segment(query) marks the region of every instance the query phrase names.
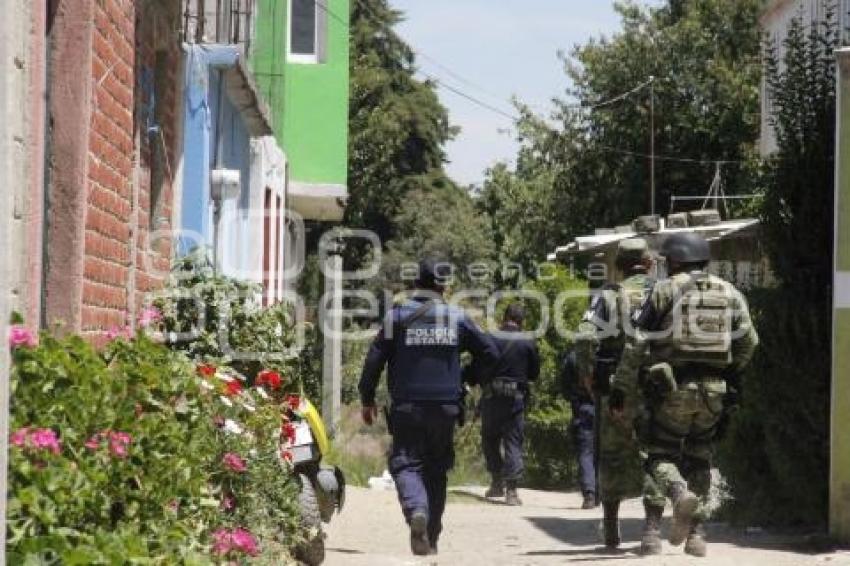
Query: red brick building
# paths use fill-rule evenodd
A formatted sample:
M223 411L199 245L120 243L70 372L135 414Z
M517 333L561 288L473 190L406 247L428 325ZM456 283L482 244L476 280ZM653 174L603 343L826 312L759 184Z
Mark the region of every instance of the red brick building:
M44 325L63 324L68 329L95 337L105 329L133 323L147 293L161 285L171 263L171 243L167 237L155 238L157 232L164 234L171 228L175 172L179 159L178 118L181 106L179 2L171 0L54 0L47 16L46 133L44 241L39 315Z

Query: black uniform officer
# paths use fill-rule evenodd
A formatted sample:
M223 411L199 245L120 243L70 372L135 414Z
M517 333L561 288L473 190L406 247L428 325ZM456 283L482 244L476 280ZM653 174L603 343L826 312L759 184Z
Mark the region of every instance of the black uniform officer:
M524 413L529 392L529 384L538 378L540 370L540 358L535 342L518 336L522 329L525 313L521 305L513 304L506 309L500 333L491 336L499 351L499 357L488 375L478 375L472 378L482 385L481 415L482 421L482 444L487 469L493 480L485 495L489 497L505 496L507 505L521 505L516 489L523 472ZM477 373L477 368L473 365L471 370L473 374Z
M460 353L468 350L486 366L492 364L498 355L495 345L462 311L443 302L442 295L446 276L441 268L450 266L432 261L422 261L419 266L419 277L416 282L417 289L408 301L390 311L366 358L359 386L364 423L371 424L376 417L375 392L384 366L388 364L388 385L391 401L389 424L392 441L389 464L404 515L410 527L411 547L414 554L421 555L436 551L446 499L447 475L454 463L453 435L461 410L461 378Z
M595 458L596 449L595 412L594 400L591 392L579 378L575 352L571 351L564 357L560 379L564 395L571 404L572 416L570 428L576 447L577 466L579 486L583 495L582 509L591 509L597 506L597 488Z

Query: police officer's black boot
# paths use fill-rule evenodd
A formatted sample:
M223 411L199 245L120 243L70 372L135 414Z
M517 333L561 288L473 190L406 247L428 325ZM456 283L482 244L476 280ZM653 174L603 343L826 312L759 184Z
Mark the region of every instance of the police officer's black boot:
M707 553L707 548L704 529L701 523L696 522L693 526L685 544L684 550L688 555L699 557L705 557Z
M644 503L645 513L645 525L641 540L641 547L640 551L642 555L656 555L661 554L662 550L661 532L660 528L664 509L665 508Z
M428 515L423 511L414 511L411 515L409 523L410 531L410 538L411 550L414 555L425 555L429 554L431 546L429 541L427 529L428 527Z
M699 499L694 493L688 490L687 484L683 483L674 483L670 489L668 495L673 505L673 520L668 538L669 542L674 546L678 546L684 543L691 531L694 513L696 512L699 505Z
M618 518L618 514L620 503L619 499L618 500L603 501L603 513L604 545L609 549L616 549L620 544L620 538Z
M518 506L522 505L522 502L518 496L517 489L517 481L507 481L507 487L505 497L505 501L507 505L512 506Z
M505 494L504 487L504 483L500 477L494 476L493 475L490 486L485 493L485 498L502 498Z

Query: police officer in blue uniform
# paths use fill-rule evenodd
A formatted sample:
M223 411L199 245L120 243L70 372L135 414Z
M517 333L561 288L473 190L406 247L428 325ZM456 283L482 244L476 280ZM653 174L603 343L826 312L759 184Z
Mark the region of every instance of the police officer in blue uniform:
M491 336L499 351L499 357L488 374L481 375L476 363L469 367L472 375L466 380L482 386L482 397L480 406L482 422L481 430L483 450L487 469L492 478L490 487L484 495L489 498L504 497L507 505L522 505L517 493L517 485L523 473L523 451L525 410L530 394L530 383L538 378L540 370L540 357L535 342L521 336L525 314L523 307L517 303L507 306L500 332Z
M375 393L384 365L388 366L388 387L391 400L388 423L392 437L389 465L404 515L410 529L411 551L418 556L436 552L446 500L447 476L454 463L453 439L455 427L461 415L462 388L460 354L468 350L486 366L494 363L498 355L495 345L462 311L443 302L442 295L451 268L448 264L427 260L420 263L416 289L408 301L391 309L368 352L359 384L363 420L368 425L373 423L377 415Z

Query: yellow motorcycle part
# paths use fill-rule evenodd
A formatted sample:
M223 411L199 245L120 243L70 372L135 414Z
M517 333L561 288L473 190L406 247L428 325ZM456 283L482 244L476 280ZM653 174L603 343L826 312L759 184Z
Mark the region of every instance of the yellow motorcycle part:
M318 447L320 452L323 456L327 454L330 447L330 443L323 420L320 414L313 404L307 399L302 396L301 405L298 410L303 416L309 425L315 441Z

